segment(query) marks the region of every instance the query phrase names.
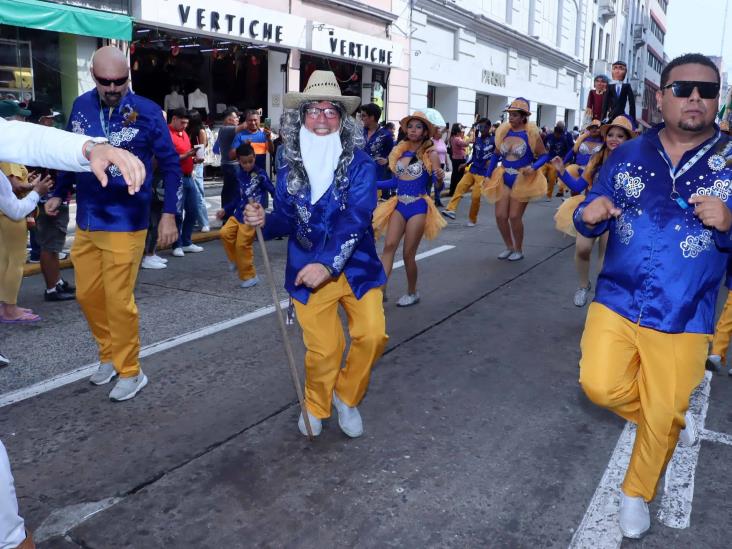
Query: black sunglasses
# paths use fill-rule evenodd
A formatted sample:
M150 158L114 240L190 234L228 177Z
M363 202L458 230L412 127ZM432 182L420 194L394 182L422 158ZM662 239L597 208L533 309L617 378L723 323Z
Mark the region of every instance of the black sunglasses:
M702 99L716 99L720 90L720 84L716 82L696 81L676 81L662 87L665 89L671 89L674 97L689 98L695 88L698 90L699 94Z
M93 74L94 78L100 85L105 86L110 86L113 84L116 86L121 86L125 84L128 80L129 76L124 77L116 79L107 79L99 77L95 74Z

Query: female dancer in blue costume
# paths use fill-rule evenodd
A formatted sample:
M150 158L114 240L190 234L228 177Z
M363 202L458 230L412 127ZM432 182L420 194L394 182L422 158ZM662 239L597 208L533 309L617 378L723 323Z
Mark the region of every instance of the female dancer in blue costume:
M571 151L564 157L563 162L572 177L576 179L580 177L593 155L599 151L603 146L604 140L601 134L600 129L602 124L600 120L594 119L587 127L585 131L578 137Z
M396 145L389 156L389 165L394 175L391 184L379 184L379 188L396 188L398 194L377 207L373 216L373 224L376 237L387 234L381 259L388 279L392 270L395 252L403 236L404 237L403 256L409 291L398 300L397 306L406 307L418 303L416 252L422 237L434 238L446 224L430 197L426 193L429 184L434 177L440 185L444 177L444 173L440 168L440 163L431 139L435 129L423 113L417 112L401 120L400 125L407 137Z
M590 189L602 166L612 152L623 143L634 136L633 125L630 119L625 115L620 115L609 124L602 126L601 134L604 138L604 144L601 148L589 161L581 176L577 177L571 174L568 166L566 170L562 158L556 157L550 161L559 174L562 181L576 196L565 201L554 216L556 229L576 238L575 253L575 262L580 284L574 295L574 305L581 308L587 303L587 295L591 287L589 276L591 253L596 239L586 237L577 233L574 226L573 217L575 210L585 198L584 192ZM598 272L601 270L608 236L607 232L599 237L598 254Z
M523 259L522 249L524 232L522 218L528 202L544 196L547 191L546 178L540 169L549 159L537 126L529 122L530 110L529 102L523 98L516 98L505 111L509 113L509 121L500 125L495 133L496 154L492 156L490 165L484 183L483 193L490 203L494 203L496 220L501 235L507 248L498 255L498 259L515 261ZM500 159L502 166L496 167Z

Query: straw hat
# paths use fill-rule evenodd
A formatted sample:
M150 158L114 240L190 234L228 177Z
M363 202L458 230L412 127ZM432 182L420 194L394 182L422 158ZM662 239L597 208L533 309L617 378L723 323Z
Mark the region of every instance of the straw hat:
M344 107L348 114L353 114L359 106L361 101L360 97L352 96L343 96L335 75L332 71L316 70L311 75L303 92L290 92L285 95L284 100L284 107L288 109L296 109L306 102L331 101L336 101L344 105Z
M521 97L517 97L505 110L504 108L504 112L521 112L531 116L530 105L529 101Z
M409 115L401 119L400 124L401 129L406 132L409 121L414 119L418 120L424 124L428 131L430 136L431 136L434 131L434 127L428 118L427 115L420 111L416 111L411 115Z
M601 127L601 133L604 138L612 127L618 127L626 131L629 138L635 137L635 133L633 124L629 117L626 115L621 114L614 119L611 123L606 124Z

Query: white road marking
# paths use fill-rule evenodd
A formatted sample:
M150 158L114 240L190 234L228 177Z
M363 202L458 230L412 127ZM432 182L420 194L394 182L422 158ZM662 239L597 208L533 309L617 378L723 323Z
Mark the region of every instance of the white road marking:
M719 443L732 446L732 435L727 434L708 430L704 429L705 430L701 430L700 435L702 440Z
M582 520L569 545L570 549L616 549L620 547L623 538L617 523L621 484L630 459L635 437L635 426L628 422L620 436L607 467ZM658 517L664 524L676 528L688 528L693 496L694 477L700 444L690 448L677 448L666 472L664 493ZM703 429L707 412L712 373L706 372L704 380L691 396L690 408L702 435L711 433Z
M140 351L140 359L216 333L270 314L275 310L274 306L268 306L235 318L217 323L142 347ZM0 408L11 405L88 377L98 368L99 362L97 361L47 379L26 387L0 395ZM416 255L416 259L420 260L454 249L454 245L443 245ZM394 269L403 267L403 260L394 263ZM284 300L279 303L282 308L287 307L289 300Z

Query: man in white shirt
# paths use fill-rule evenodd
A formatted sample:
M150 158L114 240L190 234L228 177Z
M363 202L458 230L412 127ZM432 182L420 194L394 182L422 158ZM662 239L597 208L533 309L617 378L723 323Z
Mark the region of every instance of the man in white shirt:
M92 171L104 187L108 181L106 169L113 165L120 170L131 195L139 190L145 180L145 168L141 161L131 153L82 135L78 135L53 128L21 122L10 122L0 121L0 161L13 162L69 171ZM9 460L4 445L0 441L0 548L31 549L35 547L31 534L26 532L24 520L19 515L13 477L10 470ZM37 192L32 191L21 201L14 196L6 178L0 181L0 213L12 217L23 216L35 207L40 197Z

